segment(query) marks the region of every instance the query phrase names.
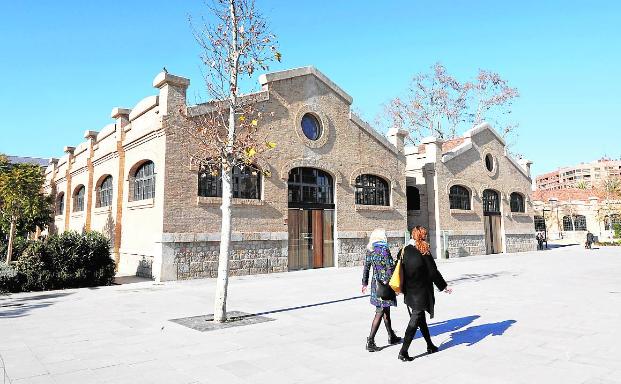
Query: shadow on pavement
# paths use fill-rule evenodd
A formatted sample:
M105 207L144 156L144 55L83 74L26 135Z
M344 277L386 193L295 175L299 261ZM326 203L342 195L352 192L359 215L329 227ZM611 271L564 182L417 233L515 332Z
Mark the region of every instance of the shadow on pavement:
M279 309L268 311L250 314L241 317L248 317L265 315L270 314L290 311L319 306L337 303L347 301L359 299L369 297L369 295L359 295L361 296L356 296L348 298L334 300L323 302L311 304L303 305L292 307Z
M476 282L494 278L509 274L509 272L502 271L502 272L493 273L485 274L466 274L454 279L446 281L451 285L455 285L467 282Z
M35 309L44 308L54 304L54 301L46 301L52 299L62 297L72 294L72 292L56 292L54 293L48 293L31 296L20 297L18 298L7 297L0 300L0 319L5 318L17 318L27 316L29 312Z
M554 249L567 247L579 245L578 243L569 243L567 244L548 244L547 249Z
M451 340L440 345L440 350L443 350L463 344L471 346L479 342L488 336L499 336L505 334L503 333L517 321L514 320L506 320L501 322L478 325L467 328L467 329L454 332L450 334Z

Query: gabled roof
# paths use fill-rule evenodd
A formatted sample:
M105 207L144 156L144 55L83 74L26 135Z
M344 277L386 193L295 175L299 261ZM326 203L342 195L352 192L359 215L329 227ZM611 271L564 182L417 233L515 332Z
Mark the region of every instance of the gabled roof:
M262 86L264 86L270 82L288 79L308 75L312 75L324 83L336 93L348 102L348 104L352 104L353 98L321 72L313 66L308 66L264 74L259 77L259 81Z

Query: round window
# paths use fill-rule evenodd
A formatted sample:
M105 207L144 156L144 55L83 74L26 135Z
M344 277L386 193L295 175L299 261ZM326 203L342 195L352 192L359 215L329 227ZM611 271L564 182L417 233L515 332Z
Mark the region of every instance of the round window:
M494 168L494 160L491 154L487 154L485 157L485 164L488 171L492 172Z
M302 117L301 124L302 130L305 136L309 139L314 141L318 139L321 135L321 128L320 124L318 120L313 114L307 113Z

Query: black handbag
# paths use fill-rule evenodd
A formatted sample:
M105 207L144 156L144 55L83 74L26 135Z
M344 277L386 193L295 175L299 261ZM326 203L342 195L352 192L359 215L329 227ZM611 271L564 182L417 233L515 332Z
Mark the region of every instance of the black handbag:
M387 284L385 284L379 280L376 280L376 296L381 299L384 300L395 300L396 298L396 294L392 288Z

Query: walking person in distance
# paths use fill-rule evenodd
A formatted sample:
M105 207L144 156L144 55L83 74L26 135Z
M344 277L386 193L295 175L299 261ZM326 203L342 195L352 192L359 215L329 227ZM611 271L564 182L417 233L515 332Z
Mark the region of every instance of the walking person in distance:
M367 247L362 280L362 293L366 293L370 271L372 272L370 299L370 303L375 307L375 312L366 346L367 351L372 352L379 351L374 339L382 320L388 333L388 344L396 344L401 342L401 338L395 335L391 325L390 306L397 306L396 296L388 284L394 270L395 264L390 252L387 241L386 233L384 229L378 228L371 233ZM389 298L383 298L378 295L378 284L383 284L382 290L387 288L393 293Z
M424 227L416 226L412 231L412 237L408 245L402 250L401 261L401 267L403 271L402 289L405 303L411 311L410 318L405 334L402 346L398 356L400 361L410 361L414 359L408 355L408 349L419 327L426 342L428 353L434 353L439 350L432 342L425 315L425 311L429 312L431 318L433 318L435 300L433 288L434 283L438 289L447 293L453 292L437 269L436 264L431 254L429 245L426 241L427 231Z

